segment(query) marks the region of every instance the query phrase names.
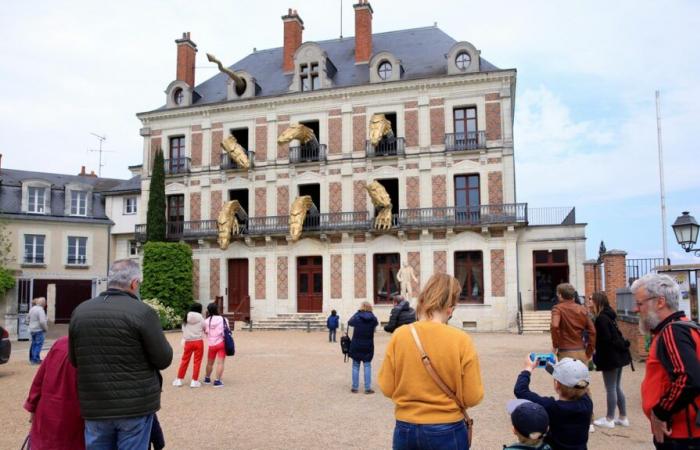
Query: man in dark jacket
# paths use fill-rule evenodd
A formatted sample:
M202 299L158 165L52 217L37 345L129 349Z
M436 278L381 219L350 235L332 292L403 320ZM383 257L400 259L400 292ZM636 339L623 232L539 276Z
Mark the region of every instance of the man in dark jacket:
M141 272L137 263L131 260L118 260L113 263L109 271L107 290L98 296L79 305L73 313L69 328L69 356L78 373L78 391L81 411L85 421L85 439L87 448L147 450L155 412L160 409L161 387L159 381L158 371L166 368L171 364L173 352L163 333L158 315L154 310L139 299L138 294L141 281Z
M391 311L388 323L383 327L386 332L392 333L400 326L412 323L416 321L416 315L414 310L406 299L400 296L394 296L394 306Z

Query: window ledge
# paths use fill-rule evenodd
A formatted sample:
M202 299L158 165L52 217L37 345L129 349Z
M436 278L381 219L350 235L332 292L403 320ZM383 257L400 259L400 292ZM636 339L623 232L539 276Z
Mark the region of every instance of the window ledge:
M65 264L65 268L68 269L89 269L90 265L88 264Z
M22 263L20 266L20 267L25 268L45 268L47 267L46 263L30 263L26 262L28 263Z

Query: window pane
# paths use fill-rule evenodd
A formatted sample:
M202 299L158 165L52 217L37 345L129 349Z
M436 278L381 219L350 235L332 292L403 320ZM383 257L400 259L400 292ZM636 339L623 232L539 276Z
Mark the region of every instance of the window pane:
M460 207L467 206L467 194L465 190L457 190L455 193L456 197L455 201L456 205L454 205Z
M313 76L311 77L312 83L312 90L315 90L320 89L320 77L318 76Z
M308 293L308 274L304 273L299 275L299 292L302 293Z
M462 189L466 188L466 178L462 176L459 176L455 177L455 187L458 189Z
M469 190L468 203L469 205L474 206L479 205L480 203L479 194L477 190Z
M454 111L454 115L455 119L463 119L464 117L464 109L455 109Z
M467 109L466 110L466 114L467 118L476 118L476 109L474 108L469 108Z
M554 250L552 253L552 258L554 263L566 263L567 261L567 250Z
M466 122L467 128L467 132L471 133L477 131L476 120L474 119L467 119L467 124Z
M313 292L316 293L322 293L322 274L320 273L314 273L313 276Z
M479 179L478 175L473 175L468 177L468 186L471 188L478 188L479 186Z
M548 256L548 252L546 251L533 251L535 263L547 263L549 259Z
M307 64L303 64L299 67L301 68L301 73L308 73L309 68Z
M309 78L307 77L302 77L301 80L301 90L304 91L309 91L310 89L310 85Z

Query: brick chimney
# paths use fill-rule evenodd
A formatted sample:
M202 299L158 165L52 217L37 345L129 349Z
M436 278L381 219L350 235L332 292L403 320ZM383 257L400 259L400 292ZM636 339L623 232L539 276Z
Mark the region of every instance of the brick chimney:
M177 45L177 60L176 79L183 81L191 87L194 87L195 79L195 63L197 50L197 46L190 38L190 32L184 32L181 39L174 40Z
M304 29L303 21L298 14L297 11L290 8L287 15L282 16L284 27L284 38L283 61L283 73L289 73L294 71L294 54L301 45L302 43L302 33Z
M355 63L368 63L372 55L372 20L373 10L368 0L359 0L359 3L353 5L355 10Z
M84 164L82 167L81 165L81 170L79 174L77 175L81 176L85 176L87 175L86 170Z

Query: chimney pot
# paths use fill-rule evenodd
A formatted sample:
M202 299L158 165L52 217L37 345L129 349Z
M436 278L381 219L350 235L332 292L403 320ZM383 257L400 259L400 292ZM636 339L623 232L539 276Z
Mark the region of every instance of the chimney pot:
M190 32L183 32L182 38L175 41L177 45L177 56L176 79L187 83L190 87L194 87L195 79L195 63L197 50L197 46L191 39Z
M355 63L368 63L372 55L372 20L373 10L368 0L359 0L359 3L353 5L355 12Z
M293 10L289 7L287 15L282 16L284 31L283 54L283 72L288 73L293 72L294 68L294 55L296 51L302 44L302 35L304 28L303 21L299 16L297 10Z
M79 175L81 176L85 176L86 174L85 170L85 166L83 166L85 165L81 166L81 170Z

